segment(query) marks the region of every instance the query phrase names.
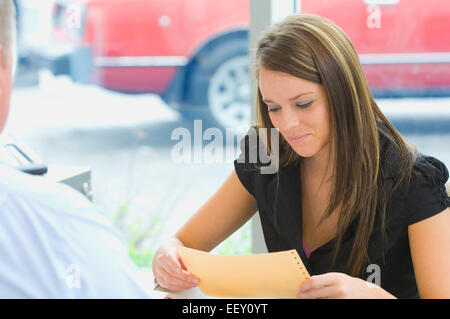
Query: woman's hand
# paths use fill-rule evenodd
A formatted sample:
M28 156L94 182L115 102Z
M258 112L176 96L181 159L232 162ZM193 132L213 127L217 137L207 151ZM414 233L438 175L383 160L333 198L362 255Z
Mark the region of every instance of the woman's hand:
M335 273L331 272L325 274L313 276L309 279L303 282L300 286L297 295L298 298L317 298L321 299L330 298L345 298L349 299L366 298L396 298L380 287L374 284L355 277L352 277L343 273Z
M192 288L198 286L199 280L194 276L188 272L176 249L176 245L182 245L182 243L174 238L172 241L165 244L158 249L153 260L153 270L154 276L157 282L161 287L172 290L183 290Z

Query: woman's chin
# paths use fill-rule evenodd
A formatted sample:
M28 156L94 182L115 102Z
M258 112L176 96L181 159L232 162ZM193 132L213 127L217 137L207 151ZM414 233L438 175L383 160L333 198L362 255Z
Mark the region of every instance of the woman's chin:
M312 157L317 153L313 151L303 147L301 147L303 148L293 147L293 149L299 156L305 158Z

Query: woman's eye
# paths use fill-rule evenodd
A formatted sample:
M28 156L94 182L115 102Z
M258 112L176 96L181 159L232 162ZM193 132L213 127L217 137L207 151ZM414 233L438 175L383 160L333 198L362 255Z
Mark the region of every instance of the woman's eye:
M277 107L268 107L268 112L274 112L279 110L281 108Z
M302 103L297 103L296 106L301 108L305 108L309 106L314 102L312 101L308 101L310 102Z

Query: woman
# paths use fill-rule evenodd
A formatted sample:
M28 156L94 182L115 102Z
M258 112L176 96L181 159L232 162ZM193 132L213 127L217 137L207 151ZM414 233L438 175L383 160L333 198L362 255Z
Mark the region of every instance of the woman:
M279 168L276 174L261 174L258 165L235 160L235 169L222 186L178 232L175 236L157 250L153 263L155 278L161 286L171 289L188 289L199 283L186 269L175 250L177 244L202 250L209 251L246 222L259 209L266 244L270 252L296 248L313 277L299 285L298 298L383 298L400 297L450 298L450 208L450 201L444 185L448 178L448 170L439 160L416 152L399 134L381 112L372 97L355 51L348 37L329 20L313 15L292 15L266 32L257 45L255 65L258 84L258 128L276 128L279 132ZM261 135L258 142L271 150L271 140ZM242 153L254 151L247 139ZM375 278L376 285L367 283Z

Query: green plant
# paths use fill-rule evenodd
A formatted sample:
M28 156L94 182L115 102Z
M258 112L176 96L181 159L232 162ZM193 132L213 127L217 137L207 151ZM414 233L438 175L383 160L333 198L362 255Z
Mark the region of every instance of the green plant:
M146 219L141 216L136 216L130 209L130 203L124 203L120 204L115 216L114 221L115 226L124 234L128 244L129 254L132 259L138 267L149 268L151 267L152 260L155 247L149 244L152 238L158 235L160 231L161 214L153 214Z
M149 268L151 267L154 252L157 248L152 244L158 236L160 232L162 218L162 214L153 214L147 218L143 218L132 211L130 202L124 202L119 205L114 218L114 225L124 234L128 244L129 254L132 259L138 267ZM251 254L251 223L248 222L216 247L212 252L222 255Z
M151 268L152 261L153 257L153 251L152 251L148 249L144 249L135 247L131 242L129 245L129 254L131 258L138 267L145 268Z
M251 222L249 221L215 248L212 252L216 253L220 255L228 255L249 254L252 252L251 239Z

